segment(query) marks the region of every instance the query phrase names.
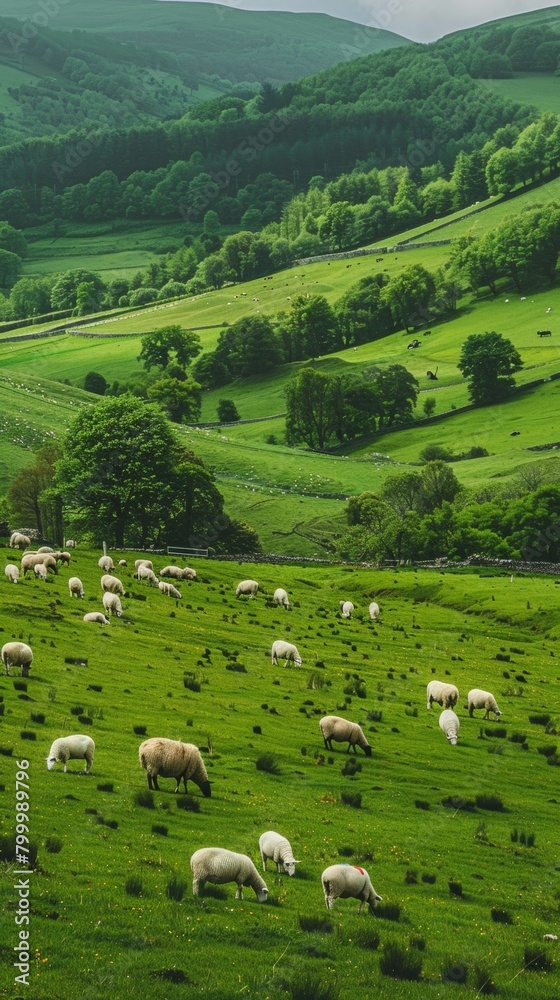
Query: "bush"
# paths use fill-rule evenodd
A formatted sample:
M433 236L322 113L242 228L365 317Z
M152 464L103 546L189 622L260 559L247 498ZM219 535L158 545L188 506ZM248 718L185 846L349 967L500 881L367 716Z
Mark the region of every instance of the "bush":
M192 691L196 693L200 692L201 688L201 684L197 681L193 675L185 675L183 679L183 683L185 688Z
M144 789L136 793L134 797L134 803L138 806L150 809L155 809L154 798L152 791Z
M505 808L500 797L495 795L478 794L475 798L476 806L481 809L491 811L497 811L504 812Z
M301 930L312 933L332 933L333 929L333 925L331 920L329 917L317 916L307 916L299 915L298 919L299 925Z
M358 809L360 809L362 805L362 797L361 793L343 792L341 794L341 799L342 803L351 807Z
M127 880L125 884L125 892L130 895L137 897L141 895L143 890L142 881L139 877L135 876L130 876Z
M166 889L166 894L168 898L178 902L182 900L188 884L175 876L168 882Z
M320 973L312 972L306 970L302 970L295 973L294 978L287 984L287 992L290 1000L323 1000L337 1000L337 990L334 982L321 977Z
M240 420L240 415L234 402L229 399L222 399L218 401L217 413L219 422L234 422Z
M512 924L512 919L510 915L507 911L494 907L492 907L490 912L492 921L497 923L508 924Z
M58 837L53 835L49 836L45 839L45 848L48 853L58 854L62 849L63 845L63 841Z
M271 753L265 753L258 757L256 763L256 768L261 771L276 775L280 774L280 768L276 757Z
M434 461L452 462L455 458L454 454L446 448L436 444L432 444L423 449L420 454L420 458L424 463L428 463Z
M409 981L415 981L419 979L422 971L422 959L420 955L402 947L398 944L394 942L387 942L383 949L383 953L380 960L380 970L382 974L398 979Z

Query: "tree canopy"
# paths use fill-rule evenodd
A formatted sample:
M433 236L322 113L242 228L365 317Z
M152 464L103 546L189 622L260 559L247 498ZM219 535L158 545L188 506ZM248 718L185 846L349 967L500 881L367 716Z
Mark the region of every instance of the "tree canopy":
M506 397L515 384L513 375L523 367L522 359L511 341L500 334L494 332L468 336L462 348L458 368L467 380L469 396L472 402L479 404L493 403Z

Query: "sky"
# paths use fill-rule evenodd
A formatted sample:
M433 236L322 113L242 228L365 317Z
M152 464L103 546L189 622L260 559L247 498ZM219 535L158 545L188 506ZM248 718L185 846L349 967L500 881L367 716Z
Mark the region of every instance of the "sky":
M447 33L491 20L528 11L557 6L552 0L463 0L221 0L222 5L238 9L257 10L279 10L301 12L321 12L374 27L383 27L417 41L431 41ZM190 0L178 0L185 3Z

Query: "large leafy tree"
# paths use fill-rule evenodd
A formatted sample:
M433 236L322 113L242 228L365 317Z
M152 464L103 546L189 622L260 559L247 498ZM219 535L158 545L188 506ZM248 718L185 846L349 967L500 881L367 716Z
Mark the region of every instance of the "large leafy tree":
M191 331L182 329L179 325L170 325L145 334L141 339L141 349L139 357L147 370L153 367L167 368L171 361L184 368L202 351L198 334Z
M165 408L170 419L176 423L187 422L195 422L200 419L201 403L201 385L177 366L169 366L161 375L148 389L147 393L149 398L159 403Z
M515 383L513 375L523 367L522 359L511 341L496 332L470 335L462 346L458 367L468 382L468 390L470 399L477 404L493 403L502 399L510 392Z
M233 377L244 377L268 371L280 363L281 358L280 349L272 323L265 315L243 317L220 334L216 351L217 359L225 364Z
M286 421L286 436L289 444L305 443L311 448L324 448L337 428L338 379L308 367L302 369L288 384L285 390L287 408Z
M430 305L435 293L435 283L432 275L422 264L415 264L409 266L391 280L384 290L385 301L391 310L396 326L403 328L407 331L428 318Z
M293 301L290 309L281 323L281 335L286 361L308 360L329 352L341 346L337 318L332 307L324 296L320 295L307 296L302 294L297 296Z
M410 372L401 364L390 365L385 369L370 368L365 370L364 375L374 381L377 391L379 410L378 409L380 426L391 426L396 423L401 423L412 419L413 409L416 404L418 389L418 382Z

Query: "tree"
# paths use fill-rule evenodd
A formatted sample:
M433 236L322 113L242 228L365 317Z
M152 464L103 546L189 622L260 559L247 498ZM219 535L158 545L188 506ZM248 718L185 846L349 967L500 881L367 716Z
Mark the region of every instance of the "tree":
M61 310L74 309L77 304L78 287L82 284L93 284L96 293L104 290L105 286L101 278L96 273L88 271L82 268L77 268L66 272L57 279L51 290L51 306L53 310Z
M76 291L76 305L74 313L79 316L86 315L96 311L100 308L101 298L101 290L97 288L93 281L84 281L79 284Z
M94 371L89 371L84 378L84 389L89 392L103 396L107 390L108 384L103 375Z
M375 382L379 400L381 426L391 426L395 423L399 423L411 420L413 415L413 409L416 404L418 389L418 382L404 366L397 364L389 366L385 369L370 368L365 370L364 375Z
M420 264L415 264L407 267L398 275L391 280L384 290L384 298L392 313L397 327L402 327L407 331L428 318L430 302L433 298L435 289L435 282L433 276Z
M28 249L27 242L23 233L12 226L7 222L0 222L0 248L15 254L21 258L27 256Z
M297 444L303 442L310 448L323 448L334 433L337 425L337 379L308 367L301 370L288 384L285 389L286 401L286 437L288 444Z
M281 355L275 331L270 320L264 315L243 317L220 333L216 353L219 359L225 363L234 377L245 377L271 370L280 363Z
M437 508L441 508L445 502L452 503L461 488L460 484L454 472L446 462L439 460L427 462L421 473L423 504L427 512L432 512Z
M147 390L148 398L152 399L165 408L170 419L175 423L188 422L196 422L200 419L201 403L201 385L191 377L187 375L185 371L177 366L169 366L153 384Z
M10 294L10 305L13 316L17 319L49 313L50 307L50 282L44 278L21 278L12 288Z
M336 349L339 345L339 330L336 316L327 299L321 295L306 296L302 294L295 298L289 311L282 321L280 330L286 362L311 359Z
M8 291L17 283L21 265L21 260L19 256L9 251L0 249L0 288Z
M382 290L386 280L384 275L379 274L361 279L357 284L351 286L345 294L336 302L335 311L341 337L345 346L366 343L392 332L393 326L390 313L382 297Z
M507 395L515 384L513 375L523 367L522 359L511 341L494 332L469 336L463 345L458 365L459 369L468 382L468 390L471 401L477 404L485 404L499 401Z
M227 399L220 399L218 404L217 411L219 421L227 423L237 421L240 419L239 413L233 400Z
M141 338L141 350L138 360L142 361L146 370L155 367L166 368L172 360L180 367L185 368L201 352L200 337L192 331L182 329L179 325L171 325L150 332Z
M8 492L8 500L14 518L19 522L36 528L41 538L47 535L54 540L62 541L62 532L60 523L55 511L55 505L46 497L46 492L52 487L55 471L55 462L59 456L59 450L57 444L49 444L40 449L33 465L21 470Z
M436 405L436 400L434 396L429 396L424 400L423 407L423 411L426 417L431 417L435 411Z

